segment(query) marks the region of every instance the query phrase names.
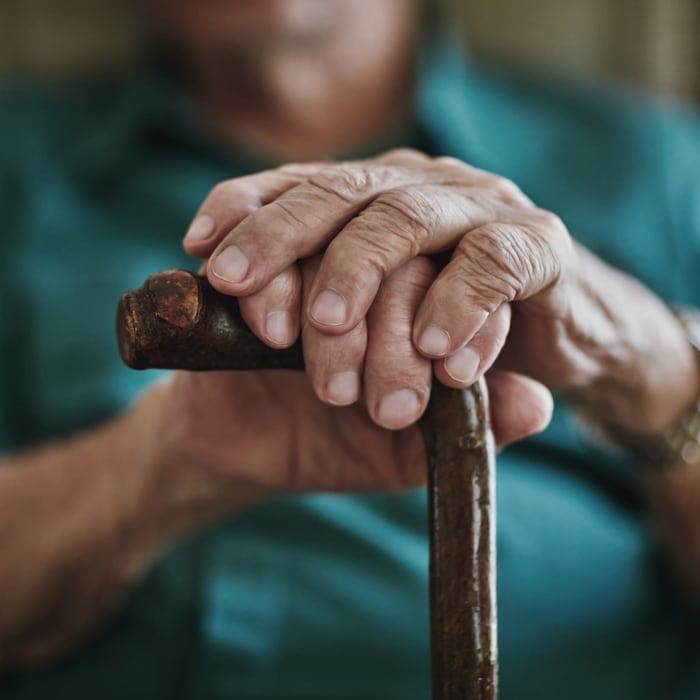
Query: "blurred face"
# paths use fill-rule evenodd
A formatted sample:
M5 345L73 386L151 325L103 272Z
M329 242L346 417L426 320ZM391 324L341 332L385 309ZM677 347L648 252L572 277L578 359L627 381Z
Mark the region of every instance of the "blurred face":
M271 140L282 141L289 154L290 143L301 153L314 153L314 148L330 149L361 142L375 135L392 120L407 93L412 75L417 0L149 0L156 26L167 41L177 49L195 89L228 120L230 130L256 140L259 147L271 148Z
M387 39L405 25L406 17L413 14L414 0L150 0L159 23L182 48L197 51L231 50L248 48L260 50L273 45L318 43L351 33L359 48L367 41L384 32Z

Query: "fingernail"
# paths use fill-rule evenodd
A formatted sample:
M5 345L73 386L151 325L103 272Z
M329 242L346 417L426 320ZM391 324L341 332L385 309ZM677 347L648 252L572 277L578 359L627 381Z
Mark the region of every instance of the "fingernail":
M332 402L339 405L346 405L355 402L359 396L359 378L356 372L349 371L334 374L329 379L326 387L328 399Z
M311 317L316 321L322 324L332 326L337 326L343 324L347 318L347 306L343 298L337 293L331 290L327 289L319 293L311 309Z
M449 348L450 341L450 337L448 333L437 326L431 325L426 328L419 340L419 350L427 355L442 356L446 354Z
M444 362L444 368L448 375L455 381L465 384L470 384L474 382L480 363L480 356L476 351L468 347L464 347L448 358Z
M213 218L206 213L195 218L192 222L185 236L185 240L190 243L195 243L203 241L213 233L215 227L215 223Z
M414 391L407 389L403 389L385 395L381 400L378 407L378 418L382 425L391 428L402 428L413 422L417 418L420 407L420 403L417 395Z
M243 281L247 274L249 267L249 261L243 252L236 246L229 246L222 251L216 258L213 264L213 271L216 276L225 281L236 283Z
M279 345L287 344L291 340L292 328L292 321L289 313L285 311L270 312L266 317L265 333L267 338L272 342Z

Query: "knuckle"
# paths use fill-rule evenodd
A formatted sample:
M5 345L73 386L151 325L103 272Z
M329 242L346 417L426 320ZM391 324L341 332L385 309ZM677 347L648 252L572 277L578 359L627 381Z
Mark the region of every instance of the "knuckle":
M437 224L437 218L433 201L418 190L398 189L389 190L378 197L373 208L373 214L379 216L386 231L390 232L405 243L410 257L414 257L418 255L426 241L430 239L433 231Z
M504 177L496 176L492 184L492 188L498 195L501 199L508 203L516 203L521 204L524 202L528 201L521 189L511 180Z
M349 288L360 290L364 293L368 288L368 272L371 278L380 280L384 278L393 266L392 262L395 255L395 249L386 239L377 236L367 227L361 225L362 216L355 220L351 229L346 228L345 234L336 238L328 245L323 260L324 271L343 271L343 275ZM352 260L352 264L347 263Z
M365 199L377 190L380 182L384 179L387 169L381 166L368 167L363 165L351 164L345 164L336 166L325 168L311 176L308 181L310 185L321 190L326 195L330 194L348 202L353 202L359 199Z
M467 228L474 228L480 225L480 222L496 220L499 215L499 207L498 203L494 198L490 190L480 187L470 187L466 190L461 192L461 198L463 206L463 214Z
M562 219L557 215L549 210L541 209L537 209L534 213L535 219L538 224L550 232L557 234L567 233L566 227Z
M441 156L433 159L433 164L439 169L454 174L471 177L478 172L474 167L452 156Z
M216 207L234 205L237 209L241 209L248 214L252 213L259 207L259 197L246 186L242 179L231 179L219 183L213 188L207 198L207 202L211 203Z
M509 293L502 300L511 301L517 298L523 292L532 294L559 277L562 267L563 259L558 241L553 242L548 232L543 233L541 226L502 224L493 224L481 228L471 241L470 248L474 250L480 264L485 272L498 282L498 286Z
M276 223L275 229L276 235L277 233L288 235L290 239L296 238L295 232L301 226L305 227L308 223L297 212L293 202L289 202L284 199L278 199L270 205L268 212L274 219ZM279 222L284 225L279 227Z
M223 197L230 193L231 190L234 186L235 180L230 179L218 183L214 186L210 192L209 197Z
M449 156L439 156L434 159L434 163L437 165L441 165L449 167L469 167L464 163L455 157Z
M573 243L567 227L559 216L547 210L537 209L534 214L533 236L553 261L566 261L573 253Z
M420 151L410 148L402 147L400 148L396 148L389 151L383 156L384 159L389 160L414 160L418 162L424 162L431 159L427 155Z
M281 165L276 168L276 172L296 178L297 177L302 177L317 169L321 165L316 163L300 163L297 162L293 163L288 163Z
M467 279L478 280L478 287L484 291L488 297L499 303L513 300L519 292L528 262L526 247L521 239L514 235L514 231L511 227L493 222L481 227L462 240L457 249L457 261Z
M237 195L239 191L236 181L232 179L221 182L214 186L209 195L208 200L220 203L224 203L232 197Z

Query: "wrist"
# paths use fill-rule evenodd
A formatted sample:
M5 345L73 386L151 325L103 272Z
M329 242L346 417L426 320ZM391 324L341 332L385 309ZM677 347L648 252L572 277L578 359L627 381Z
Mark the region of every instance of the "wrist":
M132 409L110 423L83 435L8 459L6 467L0 469L0 510L3 522L13 527L0 528L0 547L4 548L0 564L0 592L7 614L0 617L0 666L33 664L52 657L80 639L99 620L115 611L121 604L130 585L147 569L156 555L174 537L254 500L252 491L206 478L206 473L177 461L165 459L159 432L167 415L161 403L168 399L167 391L158 385L144 394Z
M680 465L697 465L700 460L700 313L691 309L686 309L675 314L678 328L683 330L687 357L676 363L670 362L660 364L674 369L673 381L669 378L659 390L672 399L665 403L659 400L656 414L659 418L653 429L644 431L642 426L628 427L602 424L608 438L639 459L641 463L655 470L672 468L677 470Z
M134 521L139 523L139 529L143 536L140 550L156 550L175 537L195 530L237 511L251 507L265 499L267 494L260 486L231 475L224 475L197 461L181 443L183 436L175 435L170 428L169 412L173 404L172 382L168 380L154 385L142 395L132 409L124 418L134 454L133 462L137 467L135 495L130 505Z
M576 333L585 339L584 350L590 371L583 382L567 389L565 393L587 418L600 426L609 434L623 433L633 439L654 439L662 436L677 423L700 396L700 367L682 326L667 306L637 280L611 268L587 253L587 264L581 266L581 275L587 280L581 285L587 304L593 308L589 317L597 320L590 325L596 329L594 333L581 333L579 318L572 321Z
M599 422L612 433L619 432L632 440L657 440L669 432L696 403L700 395L700 366L677 321L665 307L654 314L654 322L649 324L645 343L636 343L628 364L609 363L590 388L587 398L591 408L599 417Z

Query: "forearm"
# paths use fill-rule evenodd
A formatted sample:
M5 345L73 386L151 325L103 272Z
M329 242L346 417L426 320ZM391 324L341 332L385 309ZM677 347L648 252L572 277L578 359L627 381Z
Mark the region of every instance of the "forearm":
M595 326L603 330L588 335L588 346L594 359L590 380L570 390L569 394L579 406L583 405L589 421L597 422L613 441L632 450L647 440L658 441L697 402L700 395L700 369L695 355L678 321L658 298L634 279L611 269L584 251L581 272L587 281L583 289L594 312L603 318ZM690 595L700 602L700 463L686 464L678 463L659 469L639 469L649 509L661 542L680 579Z
M0 470L0 615L0 667L36 663L59 652L79 640L85 632L118 607L131 583L143 573L159 550L176 534L192 529L236 507L237 498L228 494L226 503L215 491L215 486L207 476L198 479L196 471L178 470L177 464L164 465L158 447L158 388L149 392L131 412L98 430L68 442L6 460Z

